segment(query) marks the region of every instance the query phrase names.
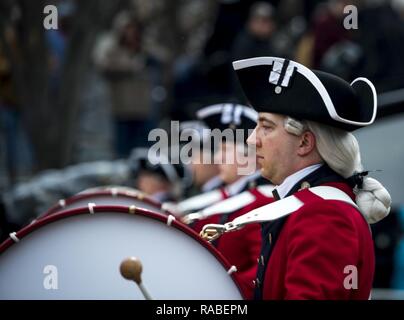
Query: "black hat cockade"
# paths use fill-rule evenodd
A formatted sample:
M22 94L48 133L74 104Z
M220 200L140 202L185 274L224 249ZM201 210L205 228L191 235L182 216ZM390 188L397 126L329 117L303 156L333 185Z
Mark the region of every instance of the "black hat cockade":
M301 120L311 120L345 130L350 131L372 124L375 120L377 108L377 100L376 91L373 85L368 79L360 77L354 80L351 84L340 78L328 73L312 70L294 61L277 57L258 57L233 62L233 67L236 72L242 88L248 101L257 112L268 112L286 115Z

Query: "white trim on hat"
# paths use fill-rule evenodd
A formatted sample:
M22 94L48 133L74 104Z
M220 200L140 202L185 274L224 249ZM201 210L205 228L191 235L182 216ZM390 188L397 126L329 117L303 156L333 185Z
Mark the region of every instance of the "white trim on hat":
M372 92L373 96L373 111L372 118L369 124L373 123L376 117L377 111L377 95L376 90L373 84L369 79L363 77L359 77L355 79L350 83L351 87L355 82L360 81L362 81L366 83L370 88Z
M253 121L256 122L258 121L258 113L252 108L248 107L244 107L243 110L244 115Z
M234 122L233 116L234 110L235 109L233 104L227 103L222 105L221 116L221 123L226 124L233 122Z
M376 93L375 89L373 85L368 79L364 78L359 78L354 80L351 85L355 82L360 80L364 81L371 87L373 94L374 98L373 115L371 120L367 122L358 122L343 118L339 116L331 99L327 90L324 86L320 79L315 75L313 71L303 65L296 62L290 60L290 64L294 65L300 73L308 79L320 95L324 103L331 118L336 121L343 123L359 126L366 126L372 124L375 120L377 108L377 100ZM253 58L235 61L233 63L233 69L237 71L238 70L254 66L265 65L271 65L275 62L279 62L283 64L286 59L282 58L274 57L256 57L258 58Z
M234 108L233 116L233 120L236 125L239 125L241 122L241 118L243 110L242 106L240 105L236 105Z
M196 114L198 119L203 120L208 117L212 115L219 114L223 113L228 105L234 106L238 112L232 113L232 117L235 117L243 115L256 123L258 118L258 114L253 108L239 104L235 104L223 103L221 104L217 104L208 106L198 110ZM232 120L238 124L241 123L236 119L232 119L228 122L227 116L225 121L221 123L230 123Z
M203 130L204 129L209 129L202 121L198 120L192 120L188 121L184 121L180 122L179 129L182 133L182 131L190 129L197 130L198 132Z
M202 120L211 115L217 114L222 112L223 104L214 104L216 105L211 105L203 108L197 111L196 116L197 114L197 118Z

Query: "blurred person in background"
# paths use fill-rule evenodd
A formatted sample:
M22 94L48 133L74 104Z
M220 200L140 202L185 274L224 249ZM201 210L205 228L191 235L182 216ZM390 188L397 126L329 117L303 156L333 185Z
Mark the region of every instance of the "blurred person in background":
M404 54L404 21L402 17L402 11L404 6L402 1L394 1L391 5L391 1L373 1L367 0L358 3L358 30L351 30L353 42L359 46L361 50L357 63L352 67L353 71L351 77L354 78L359 74L368 78L372 81L379 92L383 92L396 89L400 89L404 87L404 61L402 58Z
M276 31L275 10L273 6L265 2L255 2L251 8L248 20L244 29L240 32L236 38L231 52L233 60L243 59L258 56L263 56L277 53L273 43L273 37Z
M181 136L187 139L182 147L190 147L191 149L189 168L193 176L193 182L192 186L185 195L186 198L202 193L211 191L220 187L223 183L223 182L219 175L219 167L213 160L214 147L213 144L208 143L209 138L209 128L202 121L196 120L189 121L184 121L180 123L180 132Z
M256 162L255 155L246 148L245 141L249 131L253 128L256 122L256 113L250 108L243 105L231 103L222 103L204 107L197 112L197 118L210 128L210 134L209 138L214 146L214 150L205 150L210 153L205 160L215 163L218 169L218 176L222 182L221 186L208 192L206 192L193 196L182 201L175 205L172 209L182 215L200 210L220 201L238 194L253 187L255 187L260 176L259 172L254 170ZM236 140L236 132L244 134L244 141ZM229 138L227 134L232 134Z
M7 54L4 45L7 42L8 49L12 51L8 53L14 55L16 63L20 62L18 58L20 54L18 50L16 34L12 26L7 26L6 29L4 42L0 42L0 151L0 191L19 181L26 179L32 174L34 159L32 146L24 126L21 115L21 102L18 96L13 78L13 67Z
M211 31L203 48L198 56L190 61L186 59L181 59L176 62L174 73L174 92L175 104L172 106L171 115L172 119L183 121L189 119L185 117L184 110L188 111L188 114L192 114L201 107L221 101L226 101L233 96L233 84L232 79L233 75L230 68L232 59L231 51L237 36L243 29L248 18L250 7L256 2L249 0L220 0L217 5L217 11L215 20L212 24ZM279 0L262 1L276 6ZM195 103L196 100L201 102L197 106Z
M394 265L391 264L391 260L388 266L390 268L390 272L392 268L394 272L390 273L387 273L386 276L390 276L392 274L391 283L391 287L395 289L404 290L404 205L400 205L396 210L395 229L398 235L395 239L397 241L397 245L394 249L393 257ZM390 227L389 231L392 229Z
M249 16L245 26L237 36L231 49L230 53L232 61L236 60L249 58L258 56L279 55L280 53L277 47L276 30L277 32L276 13L275 8L270 4L266 2L256 2L250 7ZM231 70L231 65L230 62L228 66L231 77L233 88L233 94L235 94L238 100L242 101L244 100L244 96L235 75Z
M162 151L157 157L149 153L149 149L145 148L137 148L132 151L130 159L129 158L130 167L135 176L135 188L145 193L155 200L162 202L168 202L177 201L182 198L184 191L192 184L192 174L186 166L180 161L170 161L174 159L169 158L169 151Z
M331 0L327 1L317 2L315 6L311 7L313 11L308 17L308 27L305 34L300 40L296 50L295 56L296 60L312 68L319 68L323 57L329 48L330 48L335 44L348 39L349 35L348 31L344 27L343 20L345 16L344 11L344 6L347 5L346 0Z
M148 145L147 138L149 130L156 126L159 114L158 105L153 98L154 89L158 88L159 78L159 62L142 48L142 27L138 21L132 13L125 11L118 14L114 22L113 30L99 40L94 51L94 61L99 70L104 74L109 86L112 104L112 114L115 126L115 148L117 157L126 157L132 148L146 146Z
M359 75L365 76L373 82L379 93L404 87L404 63L402 57L404 50L404 26L401 13L403 6L400 0L392 1L377 1L365 0L361 1L335 0L330 0L316 6L306 34L301 40L296 51L296 60L311 67L335 74L348 81L355 79ZM345 19L350 20L348 16L351 12L344 12L348 5L355 6L357 14L353 19L357 19L357 27L348 28L344 27Z

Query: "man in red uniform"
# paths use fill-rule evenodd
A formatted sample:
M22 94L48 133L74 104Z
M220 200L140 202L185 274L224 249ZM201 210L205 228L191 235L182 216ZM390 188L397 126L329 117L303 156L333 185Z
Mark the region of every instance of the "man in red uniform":
M365 176L368 172L363 172L358 144L351 131L372 123L376 115L376 92L371 82L363 78L359 78L350 84L330 74L311 70L296 62L281 58L261 57L237 61L233 65L245 94L250 103L259 113L258 125L247 141L250 145L255 145L262 175L277 185L273 193L276 201L257 210L273 209L267 213L275 218L262 224L262 245L258 265L257 277L254 281L256 299L369 299L375 267L373 243L368 223L377 222L388 214L391 201L389 194L377 180ZM332 186L326 190L343 191L349 200L342 201L332 196L319 196L310 189L319 186ZM274 206L277 202L287 204L287 196L300 205L293 209Z

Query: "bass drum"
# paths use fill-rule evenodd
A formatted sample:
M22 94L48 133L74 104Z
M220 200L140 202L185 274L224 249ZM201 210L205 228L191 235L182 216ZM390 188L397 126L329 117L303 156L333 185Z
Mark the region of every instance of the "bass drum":
M210 244L201 239L196 233L170 215L166 215L133 206L85 206L56 213L40 219L19 231L10 235L0 246L0 299L145 299L134 282L124 279L120 274L120 264L126 257L135 256L143 263L142 282L153 299L242 299L234 270L218 251Z
M98 187L85 190L67 199L58 200L60 201L41 216L41 218L64 210L78 208L92 204L97 206L102 205L120 205L129 206L134 205L138 207L161 213L170 214L172 213L168 210L162 209L162 204L141 192L135 189L119 186L105 186L101 187Z

